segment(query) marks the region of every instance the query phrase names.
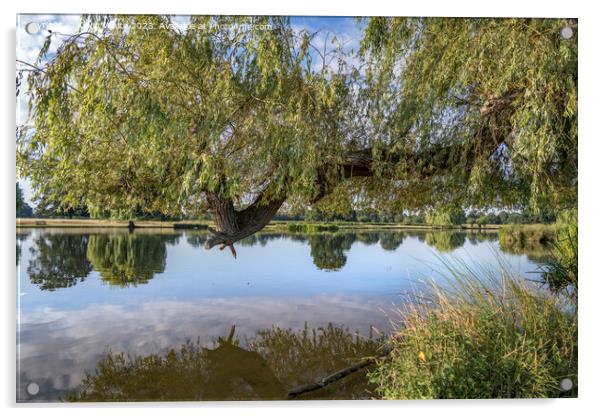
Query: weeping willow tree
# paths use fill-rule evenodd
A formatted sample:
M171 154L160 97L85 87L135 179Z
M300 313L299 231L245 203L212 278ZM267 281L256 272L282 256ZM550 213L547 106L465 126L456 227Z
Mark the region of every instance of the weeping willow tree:
M85 16L79 34L51 33L36 63L22 63L21 68L29 71L30 121L19 130L18 165L20 175L31 178L33 188L63 207L86 206L92 215L107 214L127 217L141 211L175 214L201 209L212 212L215 225L204 247L229 246L261 230L284 204L347 207L351 204L444 210L459 206L540 206L545 203L557 207L576 206L577 160L577 39L562 39L561 27L577 28L574 21L547 19L404 19L372 18L366 23L359 56L348 57L340 45L316 45L316 34L294 31L289 19L280 17L192 17L186 29L174 27L169 16ZM56 54L46 55L53 41L57 46Z

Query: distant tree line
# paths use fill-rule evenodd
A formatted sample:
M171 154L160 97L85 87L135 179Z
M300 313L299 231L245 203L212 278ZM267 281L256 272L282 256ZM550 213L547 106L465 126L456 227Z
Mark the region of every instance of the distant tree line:
M408 225L459 225L464 224L475 225L498 224L521 224L552 223L556 221L556 217L554 213L544 211L536 212L529 210L516 211L502 210L468 210L458 209L446 211L415 211L411 212L405 211L398 212L388 211L379 211L374 209L358 210L351 210L346 213L334 212L312 209L302 213L288 214L279 213L273 219L278 220L321 222L334 222L339 221L369 223L394 223Z
M466 218L466 223L479 225L486 224L524 224L547 223L552 223L556 221L557 217L554 213L543 211L537 213L530 210L526 210L522 211L500 211L497 213L478 211L470 211Z
M460 209L446 210L396 211L371 209L351 209L343 212L313 207L297 212L280 212L274 216L274 220L286 221L331 222L339 221L365 223L392 223L408 225L432 225L439 226L467 224L472 225L501 224L520 224L551 223L556 221L556 216L553 212L541 211L537 213L530 210L515 211L497 210L466 210ZM17 217L26 218L30 217L43 218L91 218L90 212L83 206L76 208L61 208L42 196L37 199L35 209L24 201L22 189L17 181L16 188L16 207ZM141 209L133 216L138 220L148 220L173 221L191 219L197 220L201 219L210 220L209 214L197 212L191 215L170 215L160 212L148 212ZM95 218L113 218L109 211L91 216Z

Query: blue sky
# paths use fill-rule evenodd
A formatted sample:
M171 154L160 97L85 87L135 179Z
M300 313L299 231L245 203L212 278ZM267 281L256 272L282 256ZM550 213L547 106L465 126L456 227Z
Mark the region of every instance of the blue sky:
M54 15L44 14L22 14L17 16L17 35L16 54L17 60L34 63L43 44L48 30L68 34L77 33L80 24L81 14L58 14ZM331 17L295 16L290 18L292 27L297 31L306 30L310 33L319 32L314 39L315 45L322 45L326 44L327 48L334 47L330 41L333 35L342 43L345 51L358 50L362 24L358 24L354 17ZM28 113L27 108L28 103L26 85L22 85L21 92L17 102L17 108L16 121L17 125L22 125L26 122ZM33 195L30 182L27 178L19 178L19 182L24 191L24 195L26 202L33 206L32 199ZM175 24L185 24L189 20L189 16L180 15L172 17ZM56 50L57 42L52 42L49 51L50 57ZM21 63L17 67L24 67Z

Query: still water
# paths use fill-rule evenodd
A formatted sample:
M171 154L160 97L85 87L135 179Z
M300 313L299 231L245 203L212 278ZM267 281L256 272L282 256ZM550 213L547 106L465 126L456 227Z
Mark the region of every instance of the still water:
M102 400L223 400L286 399L287 392L355 363L359 358L377 354L381 340L397 317L396 309L404 303L404 294L421 286L421 282L445 278L445 270L438 256L447 255L481 265L505 263L514 271L525 276L538 270L537 258L501 250L495 233L476 233L407 231L351 232L312 234L261 233L237 244L237 260L226 251L202 249L207 233L196 231L91 229L17 229L18 326L17 345L17 401ZM368 398L372 394L362 371L301 398Z

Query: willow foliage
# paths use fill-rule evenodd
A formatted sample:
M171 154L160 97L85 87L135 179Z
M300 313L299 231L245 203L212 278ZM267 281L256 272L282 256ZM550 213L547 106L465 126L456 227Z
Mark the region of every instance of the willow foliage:
M369 64L366 72L371 104L377 103L370 115L386 145L406 153L440 144L449 147L456 163L449 175L433 176L428 188L441 190L440 196L451 202L456 200L481 205L523 205L561 207L576 206L577 180L577 22L569 19L385 18L373 18L368 22L362 43L362 54ZM572 29L572 37L564 38L561 34L562 28Z
M347 57L334 43L326 57L314 43L314 34L294 31L287 17L260 17L254 18L193 16L186 30L173 27L170 16L85 16L80 34L51 34L36 64L43 67L28 76L31 119L20 131L18 150L19 175L30 178L38 193L64 207L86 206L92 214L130 216L141 211L179 214L205 208L207 192L232 200L239 209L263 191L265 199L285 197L289 203L311 203L328 195L333 205L365 202L399 207L552 204L562 207L576 205L577 159L577 38L562 39L559 30L566 25L576 28L576 22L550 19L370 19L365 27L360 57ZM57 54L47 55L49 42L58 42ZM352 168L362 162L362 175Z
M33 130L23 132L18 161L21 174L30 177L35 188L46 194L52 194L64 204L85 204L95 213L106 211L124 215L140 208L150 211L178 212L187 204L196 202L202 191L218 191L225 196L239 198L260 188L267 181L275 183L275 190L286 186L303 194L313 192L317 166L330 156L342 154L346 135L341 122L349 105L348 78L328 69L313 71L314 63L308 52L309 34L294 34L285 18L256 18L253 26L242 30L233 29L234 25L247 23L246 19L231 17L193 17L189 26L203 29L176 30L167 16L122 16L111 18L92 16L85 21L92 26L89 30L72 36L51 35L49 42L61 41L56 56L52 57L44 71L34 72L29 78Z

